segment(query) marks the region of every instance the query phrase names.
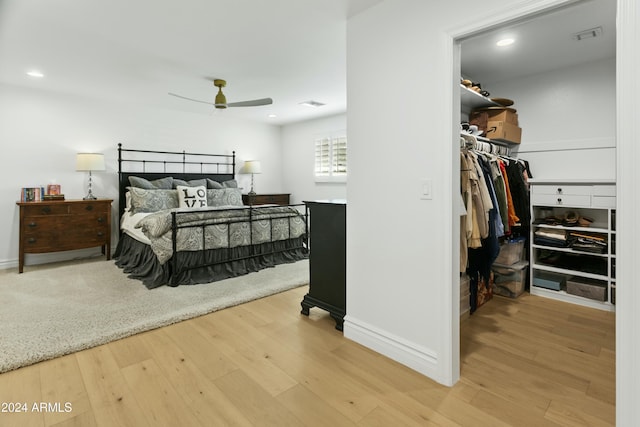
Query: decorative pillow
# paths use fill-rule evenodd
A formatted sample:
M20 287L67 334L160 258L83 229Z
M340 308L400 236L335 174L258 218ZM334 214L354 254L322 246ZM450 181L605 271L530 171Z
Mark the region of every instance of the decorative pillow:
M208 190L209 189L220 189L224 188L222 184L219 182L206 178Z
M222 189L207 189L207 200L208 206L216 207L225 206L243 206L241 190L236 188L226 188Z
M198 179L187 181L179 179L173 179L173 188L177 188L179 185L182 186L194 187L201 186L207 186L207 180L205 179Z
M238 188L238 184L236 180L234 179L232 180L225 181L222 183L224 188Z
M144 178L133 176L129 176L129 181L131 186L144 189L173 189L173 177L166 177L150 181Z
M207 190L205 186L192 187L179 185L177 188L179 203L179 207L182 208L195 209L207 207Z
M128 187L131 202L131 206L130 210L131 214L142 212L155 212L166 209L178 208L178 195L176 190L158 189L149 190L135 187Z

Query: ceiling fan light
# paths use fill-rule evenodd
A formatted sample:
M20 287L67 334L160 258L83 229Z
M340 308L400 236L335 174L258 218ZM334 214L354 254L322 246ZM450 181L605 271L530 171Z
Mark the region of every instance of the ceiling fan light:
M226 108L227 100L226 101L226 96L222 93L222 89L220 87L218 93L215 98L215 103L217 108Z

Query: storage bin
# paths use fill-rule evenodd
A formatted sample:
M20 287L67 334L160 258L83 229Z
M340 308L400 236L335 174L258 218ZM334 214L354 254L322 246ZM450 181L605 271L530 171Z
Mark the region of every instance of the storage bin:
M598 301L606 301L607 287L606 282L581 277L573 276L568 279L566 283L566 290L568 294L575 295Z
M493 121L489 120L487 126L486 137L490 139L505 140L514 143L520 143L522 130L521 128L511 123L502 121Z
M495 294L511 298L515 298L522 294L524 291L526 280L528 261L520 261L516 263L508 266L496 264L492 266L493 275L494 277L493 290Z
M540 271L535 273L533 277L533 285L536 286L558 291L565 287L566 281L566 276L559 274L552 273L548 272L542 272Z
M525 241L522 238L521 240L505 241L500 247L500 251L495 261L496 264L505 265L512 265L522 260Z

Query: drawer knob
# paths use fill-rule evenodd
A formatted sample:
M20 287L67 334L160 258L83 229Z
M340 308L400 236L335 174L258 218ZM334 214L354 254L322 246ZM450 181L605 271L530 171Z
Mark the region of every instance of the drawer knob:
M27 225L31 228L37 227L35 226L38 225L34 222L32 222Z
M47 206L46 206L42 208L42 212L45 214L49 214L51 212L51 208Z
M101 223L104 222L104 217L99 217L98 216L97 221Z
M104 233L103 232L99 232L98 231L97 236L102 237L104 236Z
M34 237L28 239L28 243L31 243L32 244L36 242L36 238L32 238Z
M562 193L562 188L558 188L557 191L558 193Z
M562 202L562 198L558 198L557 201L560 205Z
M84 208L88 211L89 211L93 210L94 206L92 205L88 205Z

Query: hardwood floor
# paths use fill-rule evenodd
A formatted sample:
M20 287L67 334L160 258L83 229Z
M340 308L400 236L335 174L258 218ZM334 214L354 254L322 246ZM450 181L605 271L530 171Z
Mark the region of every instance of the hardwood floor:
M0 375L0 400L7 411L10 403L27 403L27 413L0 413L0 425L5 426L273 426L575 426L615 426L615 389L614 314L567 304L524 294L517 301L496 297L461 324L461 380L452 388L444 387L411 370L346 339L334 327L334 321L322 311L314 308L308 318L299 314L301 300L307 288L300 288ZM47 403L44 411L34 411L33 404Z

